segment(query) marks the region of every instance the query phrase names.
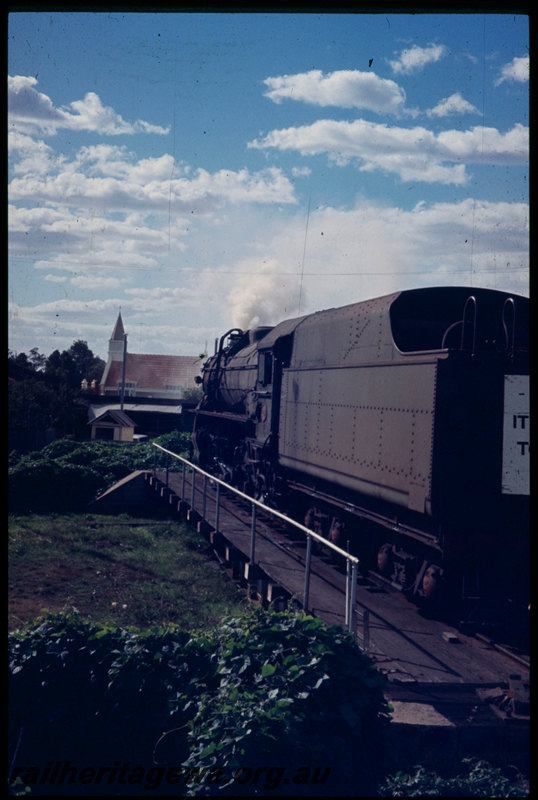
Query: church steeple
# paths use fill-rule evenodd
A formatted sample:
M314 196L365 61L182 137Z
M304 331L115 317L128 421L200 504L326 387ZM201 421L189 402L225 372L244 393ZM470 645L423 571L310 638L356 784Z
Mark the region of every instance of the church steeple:
M115 325L112 335L111 340L122 341L123 343L124 335L124 329L121 315L121 311L120 309Z
M125 345L125 333L120 310L114 327L112 335L109 341L109 361L123 361Z

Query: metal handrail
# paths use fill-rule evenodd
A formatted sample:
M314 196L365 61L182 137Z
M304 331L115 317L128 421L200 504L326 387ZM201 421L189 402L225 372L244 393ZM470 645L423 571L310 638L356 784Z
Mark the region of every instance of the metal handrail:
M346 559L347 568L346 577L345 624L348 630L355 633L355 615L362 613L356 609L356 593L359 559L305 526L282 513L265 505L260 501L250 496L201 469L187 459L167 449L156 443L152 443L155 448L183 463L182 490L182 500L185 492L185 467L190 468L204 477L204 489L208 478L217 485L216 531L218 530L220 487L225 488L252 505L251 546L250 551L251 563L254 563L255 543L256 508L280 520L305 534L307 538L303 608L308 609L312 545L312 540L315 539L337 554ZM365 627L363 637L366 648L369 638L367 608L362 615ZM193 480L191 484L191 507L194 511L195 482L193 473ZM165 473L168 480L168 465ZM204 511L205 509L205 492L204 494ZM154 474L156 469L154 460Z
M168 450L157 443L153 443L154 447L179 460L199 473L214 482L228 489L238 496L268 513L295 527L304 533L311 536L353 563L360 564L359 558L347 552L318 534L280 512L267 506L258 500L217 478L181 456Z
M467 319L467 309L470 303L473 308L472 324L473 322L472 339L472 346L471 355L475 356L476 344L477 320L477 303L476 298L472 295L470 295L465 302L464 306L462 319L456 321L447 327L443 335L440 348L445 349L446 343L448 336L456 327L461 326L460 350L464 350Z
M460 349L464 350L467 314L467 310L468 306L472 305L472 346L471 355L474 356L476 348L477 315L477 302L475 296L470 295L467 299L464 305Z
M509 297L504 301L502 312L502 323L505 336L505 346L506 352L513 356L515 348L516 318L516 306L513 298ZM512 310L512 330L511 343L509 340L509 334L508 325L506 317L506 311L509 306Z

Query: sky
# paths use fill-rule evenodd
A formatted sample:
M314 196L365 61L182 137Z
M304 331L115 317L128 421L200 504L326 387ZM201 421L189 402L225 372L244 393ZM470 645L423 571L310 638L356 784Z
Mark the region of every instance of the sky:
M64 350L81 338L96 355L106 359L109 339L120 310L131 352L191 355L214 352L214 341L232 327L249 328L406 289L443 285L483 286L529 295L529 20L525 14L487 13L248 13L17 11L8 15L8 346L13 352Z

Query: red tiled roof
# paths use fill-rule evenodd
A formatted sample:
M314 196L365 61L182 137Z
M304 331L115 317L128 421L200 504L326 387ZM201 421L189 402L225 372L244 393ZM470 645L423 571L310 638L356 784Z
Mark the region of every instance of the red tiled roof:
M125 381L135 383L137 392L146 390L165 391L167 386L171 385L191 388L195 386L195 377L200 374L202 359L190 356L176 356L126 353ZM109 366L108 374L104 386L116 388L122 380L123 374L123 365L121 361L113 361Z

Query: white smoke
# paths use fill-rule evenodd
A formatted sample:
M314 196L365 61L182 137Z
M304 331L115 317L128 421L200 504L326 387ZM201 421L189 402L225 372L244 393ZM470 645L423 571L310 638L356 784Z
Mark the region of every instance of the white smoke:
M300 275L285 274L277 259L263 261L262 265L242 262L241 275L228 296L232 324L244 330L253 329L259 326L276 324L283 320L297 315L301 298Z

